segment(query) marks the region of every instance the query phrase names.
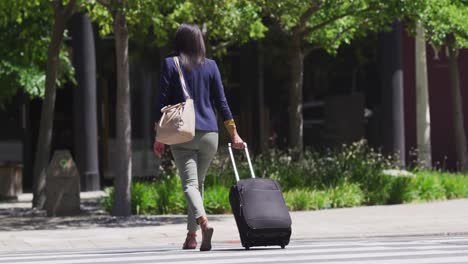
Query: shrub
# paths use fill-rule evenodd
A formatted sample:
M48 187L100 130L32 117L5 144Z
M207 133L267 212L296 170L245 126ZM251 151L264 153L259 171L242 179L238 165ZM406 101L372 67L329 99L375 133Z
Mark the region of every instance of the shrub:
M151 213L154 209L156 203L155 202L152 188L144 183L137 182L132 184L131 191L131 195L132 203L131 210L132 214L147 214ZM106 196L101 200L101 204L105 211L110 212L112 211L112 207L114 202L114 187L108 187L104 189Z
M132 205L131 206L132 214L178 214L186 212L186 204L184 195L182 191L180 191L180 182L179 177L171 176L151 182L142 182L136 181L132 183L131 192ZM111 212L112 206L114 201L113 197L114 191L114 187L109 187L105 189L106 195L101 202L102 206L107 212Z
M361 141L342 147L342 149L331 154L336 156L336 169L334 169L333 182L334 185L343 180L350 182L359 184L359 185L365 196L365 204L385 204L388 199L389 199L392 180L390 177L383 175L382 170L390 168L395 168L397 165L394 158L390 156L385 156L371 148L367 146L366 141Z
M233 170L229 156L225 152L221 152L216 155L211 164L206 176L205 181L205 186L209 187L212 186L232 186L235 182L235 178ZM243 166L241 166L241 174L245 175L243 168ZM242 165L239 161L237 165Z
M219 186L214 186L207 188L204 194L205 208L206 212L210 214L222 214L231 212L229 201L229 188L225 186L217 185Z
M465 198L468 197L468 177L460 175L447 175L444 177L442 177L442 184L444 187L447 199L461 198Z
M104 190L105 194L104 198L100 201L101 205L106 212L111 212L114 201L114 188L112 187L106 187Z
M155 210L156 205L155 192L152 184L148 184L141 182L135 182L132 186L131 192L132 208L132 214L148 214Z
M328 191L331 201L332 201L331 206L334 208L355 207L356 206L362 205L365 200L365 196L358 184L353 183L343 182L334 187L329 189Z
M312 198L312 207L308 209L312 209L315 210L326 209L331 208L331 200L327 192L323 191L317 191L313 190L311 194Z
M439 177L434 177L430 175L427 175L419 173L418 172L417 176L412 179L404 195L404 201L409 202L420 202L436 200L441 200L446 199L445 190L441 182Z
M382 170L397 167L397 162L393 157L385 156L379 152L369 147L364 140L348 145L344 145L339 148L333 150L329 149L322 153L314 151L306 151L303 161L292 161L287 152L271 151L257 157L255 163L259 171L259 175L277 180L285 190L300 188L327 189L336 187L343 182L354 183L358 184L364 196L364 204L385 204L390 198L393 178L383 175Z
M330 199L325 191L320 191L305 189L296 189L284 193L284 196L287 207L292 211L309 210L315 210L327 208L330 208L331 204Z
M400 176L398 177L386 176L390 178L391 185L389 189L388 196L388 198L385 204L400 204L405 202L405 198L406 196L410 191L410 186L412 179L411 177Z
M181 189L181 185L180 178L174 175L169 175L153 183L156 205L156 209L154 213L159 214L178 214L185 213L187 209L184 195Z
M468 197L468 177L461 175L456 175L434 171L417 171L417 177L394 176L384 175L382 170L399 167L393 156L385 156L368 146L364 140L348 145L344 145L336 149L331 149L321 152L308 150L304 154L304 159L297 161L292 158L289 152L272 149L254 157L253 161L256 177L270 178L279 182L283 190L287 206L292 210L314 210L328 208L349 207L367 204L396 204L406 202L435 200ZM151 182L135 182L132 186L132 212L136 214L176 214L185 213L187 209L185 198L180 186L181 182L176 173L174 165L169 155L165 155L164 162L166 168L159 179ZM234 173L231 162L227 153L219 153L213 161L206 178L205 207L206 211L211 214L225 213L231 210L228 199L229 187L235 183ZM250 173L245 156L240 154L235 156L241 178L250 178ZM113 199L113 188L106 188L107 197L103 200L102 205L107 211L111 210Z
M293 211L306 210L312 209L312 200L310 196L310 192L306 190L294 190L284 193L284 197L286 204L289 209Z
M444 172L436 171L419 171L417 175L421 177L438 178L438 182L442 185L447 199L460 198L468 197L468 177L462 174L456 174Z
M314 171L307 171L307 162L313 160L307 158L302 161L293 161L291 156L289 153L276 150L270 150L265 153L256 157L254 162L256 170L256 174L260 177L269 178L278 181L284 191L301 187L308 187L310 188L314 186L313 178L315 174Z
M179 177L174 176L167 176L152 182L136 182L132 183L131 195L132 197L132 214L185 214L187 210L187 206L184 194L181 189L181 183ZM211 214L216 213L226 213L230 212L230 207L228 198L229 190L226 186L216 186L208 187L205 192L205 208L207 212ZM107 194L101 203L104 209L108 212L112 210L114 188L110 187L105 190Z
M285 200L288 207L291 211L304 210L316 210L330 208L352 207L362 205L364 200L364 194L358 185L344 182L332 188L324 190L296 189L284 193Z

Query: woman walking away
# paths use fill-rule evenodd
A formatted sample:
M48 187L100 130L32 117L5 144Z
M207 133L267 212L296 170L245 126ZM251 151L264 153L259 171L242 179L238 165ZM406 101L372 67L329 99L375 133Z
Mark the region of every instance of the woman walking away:
M179 60L183 75L189 95L194 100L195 116L195 135L192 140L184 143L171 145L170 148L182 182L182 187L188 206L187 229L188 233L182 249L195 249L197 245L196 234L199 226L202 232L202 242L200 247L201 251L211 250L211 240L213 233L213 228L209 224L203 203L203 192L205 176L218 147L218 129L215 109L219 112L229 133L234 148L241 149L245 146L238 133L230 109L226 100L219 70L215 61L205 57L205 46L202 34L198 26L191 24L181 24L175 35L175 52L163 61L159 90L157 109L157 120L161 119L161 110L164 106L177 104L185 101L186 97L182 88L175 59ZM155 140L154 147L155 154L160 157L164 151L164 144Z

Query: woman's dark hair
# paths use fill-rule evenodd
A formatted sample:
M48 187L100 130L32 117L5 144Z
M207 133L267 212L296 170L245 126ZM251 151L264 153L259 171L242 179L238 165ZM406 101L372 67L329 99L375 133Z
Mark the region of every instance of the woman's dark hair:
M184 23L179 26L176 32L175 37L175 50L176 54L180 56L183 64L185 65L192 66L200 64L204 62L206 50L205 49L205 45L202 33L198 26L195 24Z

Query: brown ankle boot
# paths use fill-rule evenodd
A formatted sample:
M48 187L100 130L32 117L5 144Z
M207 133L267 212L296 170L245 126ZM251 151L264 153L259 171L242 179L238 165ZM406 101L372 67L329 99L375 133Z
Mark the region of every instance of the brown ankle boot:
M200 251L208 251L212 249L211 241L214 230L213 228L208 226L208 221L206 218L199 222L199 224L202 230L202 242L200 247Z
M192 233L188 233L182 249L186 250L189 249L195 249L197 245L196 236L196 234L195 233L191 234Z

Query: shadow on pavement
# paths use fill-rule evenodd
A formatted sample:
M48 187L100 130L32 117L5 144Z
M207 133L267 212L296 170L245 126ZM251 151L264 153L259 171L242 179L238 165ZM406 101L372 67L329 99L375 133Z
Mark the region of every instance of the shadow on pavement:
M123 228L151 226L157 226L179 224L186 224L186 215L163 216L141 215L136 215L128 217L117 217L111 216L101 210L98 202L90 201L86 201L81 203L81 214L76 216L68 217L47 217L46 211L28 208L12 206L8 208L0 208L0 231L46 230L71 229L81 229L101 227L107 227L112 228L116 227ZM210 221L220 221L221 216L211 216Z
M253 251L264 251L281 250L286 250L279 247L267 247L251 248L248 250L242 247L240 247L238 248L218 249L213 249L210 251L221 252L233 252L244 251L248 252Z

